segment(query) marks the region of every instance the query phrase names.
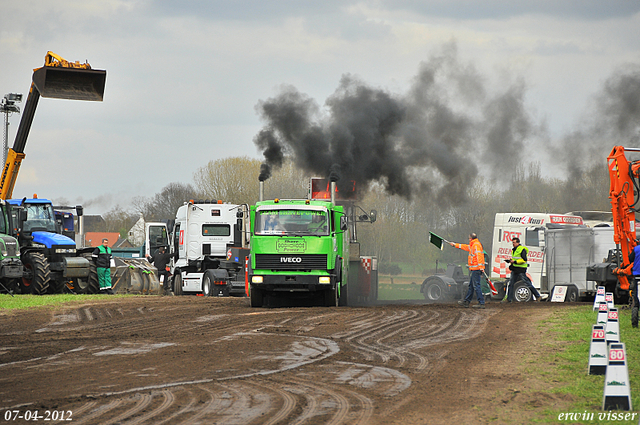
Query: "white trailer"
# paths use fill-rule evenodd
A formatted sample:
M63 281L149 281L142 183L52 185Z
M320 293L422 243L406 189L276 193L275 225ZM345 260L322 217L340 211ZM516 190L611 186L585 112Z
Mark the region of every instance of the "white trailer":
M609 227L586 227L581 216L564 214L522 213L498 213L495 218L491 262L491 276L496 279L509 277L510 271L504 259L511 259L512 247L511 238L516 237L529 249L527 274L536 288L543 294L550 294L555 286L567 286L567 301L575 301L580 297L592 294L596 289L596 282L586 281L586 267L607 257L608 250L616 247L613 241L613 229ZM529 301L532 295L523 282L516 284L515 293L517 301Z

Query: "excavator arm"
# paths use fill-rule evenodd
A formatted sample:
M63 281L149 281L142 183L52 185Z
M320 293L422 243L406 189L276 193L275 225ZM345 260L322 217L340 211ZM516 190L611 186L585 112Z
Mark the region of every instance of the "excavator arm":
M13 147L9 149L3 171L0 177L0 199L5 200L11 198L21 163L25 156L24 149L40 96L47 98L54 98L93 101L102 101L106 79L106 70L93 70L88 63L70 62L49 51L45 57L45 63L43 67L34 70L32 82L17 132Z
M610 189L609 196L612 206L614 233L614 241L620 248L618 261L619 267L614 272L619 280L621 289L628 290L630 285L628 271L622 268L627 268L630 263L629 256L637 244L636 237L636 225L635 214L639 206L640 194L640 161L629 162L624 152L640 152L639 148L627 148L615 146L608 157L608 167L610 178Z

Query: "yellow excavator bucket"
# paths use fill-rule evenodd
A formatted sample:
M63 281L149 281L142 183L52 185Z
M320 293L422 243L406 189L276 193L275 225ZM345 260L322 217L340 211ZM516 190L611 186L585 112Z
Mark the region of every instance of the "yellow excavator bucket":
M41 96L47 98L53 98L92 101L102 101L104 92L106 77L106 70L100 70L45 66L34 70L32 81Z

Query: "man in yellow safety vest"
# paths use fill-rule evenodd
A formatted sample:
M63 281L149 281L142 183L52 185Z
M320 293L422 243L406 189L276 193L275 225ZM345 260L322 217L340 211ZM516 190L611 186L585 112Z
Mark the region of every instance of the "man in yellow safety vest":
M510 279L507 290L507 302L513 302L515 295L515 285L518 280L521 279L529 289L537 301L541 301L541 295L533 285L526 273L528 265L527 260L528 248L520 244L520 240L517 236L512 239L512 259L504 260L510 264L509 270L511 270Z

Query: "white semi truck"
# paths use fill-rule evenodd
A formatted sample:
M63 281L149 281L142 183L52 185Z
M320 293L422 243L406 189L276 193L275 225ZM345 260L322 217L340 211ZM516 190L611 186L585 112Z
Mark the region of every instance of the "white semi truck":
M516 237L529 249L527 274L536 288L543 294L551 294L555 286L567 286L566 301L576 301L581 297L595 294L598 285L593 281L587 281L586 269L589 265L602 261L615 246L612 227L587 227L584 223L583 218L577 215L533 213L498 213L495 217L491 261L491 277L497 279L509 277L510 271L505 260L511 258L512 247L511 238ZM521 302L530 300L532 296L531 292L522 281L515 284L515 299ZM500 290L502 285L496 285Z
M209 296L246 295L245 278L245 266L246 258L249 254L249 231L248 227L249 209L247 204L239 205L208 201L200 202L190 201L178 209L172 232L170 253L174 255L171 261L171 267L174 295L186 293L199 293Z

